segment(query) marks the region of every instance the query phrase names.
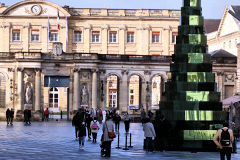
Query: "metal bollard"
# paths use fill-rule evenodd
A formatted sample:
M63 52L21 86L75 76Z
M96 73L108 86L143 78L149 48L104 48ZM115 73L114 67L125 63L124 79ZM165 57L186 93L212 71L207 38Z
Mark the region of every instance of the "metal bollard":
M121 149L121 147L119 145L119 132L118 135L118 143L116 149Z
M61 120L62 118L63 113L61 109Z
M127 147L132 148L133 146L131 144L131 142L132 136L130 132L130 145Z
M124 150L129 150L129 148L127 146L127 134L126 132L125 144L125 148L122 149Z

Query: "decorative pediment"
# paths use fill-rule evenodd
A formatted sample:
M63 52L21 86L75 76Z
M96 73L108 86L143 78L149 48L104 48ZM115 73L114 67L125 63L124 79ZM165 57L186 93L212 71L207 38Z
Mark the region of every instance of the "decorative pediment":
M48 1L42 0L27 0L15 4L6 9L2 14L8 16L42 16L47 17L45 16L54 17L52 16L56 17L57 15L58 10L59 12L59 16L62 17L69 17L70 15L66 10L56 4L53 3Z
M238 20L232 16L229 12L229 8L227 6L225 10L225 11L219 26L218 33L217 35L220 37L236 32L240 30L238 23ZM232 29L229 29L230 28Z

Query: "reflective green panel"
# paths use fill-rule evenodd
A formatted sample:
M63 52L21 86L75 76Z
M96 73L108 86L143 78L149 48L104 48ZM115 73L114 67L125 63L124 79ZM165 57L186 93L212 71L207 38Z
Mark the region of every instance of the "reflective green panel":
M201 1L202 0L190 0L190 6L193 7L200 7Z
M201 44L205 43L204 40L204 35L198 34L189 34L189 43L192 44Z
M186 110L185 113L185 120L188 121L212 121L213 119L213 111L204 111L190 110Z
M188 63L203 63L203 54L201 53L189 53L188 56Z
M186 101L209 101L209 91L187 91L186 94Z
M193 15L189 16L189 25L203 25L203 18L200 16Z
M187 81L190 82L206 82L206 73L204 72L188 72L187 75Z
M217 130L184 130L184 140L213 140L214 135L216 134Z

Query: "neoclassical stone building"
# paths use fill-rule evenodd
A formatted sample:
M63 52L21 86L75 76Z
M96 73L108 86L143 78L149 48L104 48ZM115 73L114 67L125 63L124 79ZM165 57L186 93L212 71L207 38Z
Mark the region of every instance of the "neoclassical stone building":
M68 111L69 116L81 107L104 108L116 108L122 112L128 112L132 114L139 113L140 106L146 109L157 108L164 87L164 83L167 79L167 73L169 70L170 56L174 51L174 45L179 21L180 11L176 10L151 10L143 9L139 10L109 9L89 9L71 8L67 6L61 7L51 2L43 0L26 0L8 7L3 4L0 9L0 34L2 35L0 39L0 68L1 116L4 116L6 108L14 108L18 118L25 108L30 108L36 116L48 107L52 112Z
M8 7L2 4L0 10L0 116L4 117L7 108L14 108L17 119L22 116L22 111L26 108L30 108L36 118L40 117L43 110L48 107L52 112L66 111L70 117L81 107L110 109L114 108L118 109L121 113L126 112L136 115L140 113L140 108L151 109L157 109L164 89L164 84L167 80L171 60L171 56L174 52L174 46L179 23L180 10L122 9L101 9L61 7L51 2L43 0L26 0ZM223 70L232 70L237 65L227 61L217 63L213 63L213 70L216 71L216 80ZM226 82L219 78L219 86L224 86Z

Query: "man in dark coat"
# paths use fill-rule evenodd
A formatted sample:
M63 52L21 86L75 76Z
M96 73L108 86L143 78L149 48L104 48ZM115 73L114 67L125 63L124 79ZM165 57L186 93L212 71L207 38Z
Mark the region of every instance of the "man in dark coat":
M168 140L170 132L171 126L170 122L163 116L165 115L157 115L156 113L156 119L154 125L156 133L156 137L155 141L156 145L155 144L156 150L165 151L167 149L168 145Z
M24 121L27 125L28 114L28 110L26 108L24 111Z
M31 110L29 108L27 111L27 124L31 124Z
M8 126L10 122L10 114L11 110L10 112L9 107L6 112L6 116L7 124Z
M13 108L12 110L11 108L10 115L10 124L13 125L14 112Z
M121 118L118 113L115 113L113 117L113 120L115 124L115 132L119 132L119 130Z

